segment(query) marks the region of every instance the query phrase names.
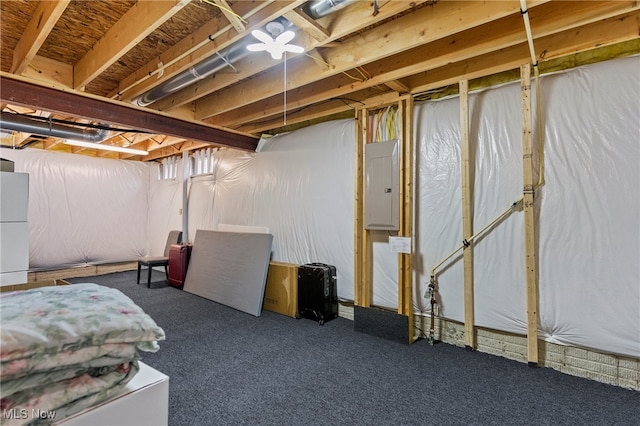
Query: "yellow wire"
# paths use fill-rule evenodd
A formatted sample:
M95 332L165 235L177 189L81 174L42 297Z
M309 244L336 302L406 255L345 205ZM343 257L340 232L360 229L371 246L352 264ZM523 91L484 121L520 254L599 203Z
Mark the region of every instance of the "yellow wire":
M219 7L218 8L231 14L236 17L244 23L246 24L247 22L243 17L239 15L229 8L223 6L215 3L209 0L201 0L201 2L203 2L215 7Z
M354 69L356 69L356 71L358 71L361 75L366 81L369 77L358 67Z
M310 54L305 52L305 55L309 57L318 63L322 64L330 68L331 64L328 63L322 59L311 55ZM343 71L342 73L353 80L361 82L364 80L354 77Z

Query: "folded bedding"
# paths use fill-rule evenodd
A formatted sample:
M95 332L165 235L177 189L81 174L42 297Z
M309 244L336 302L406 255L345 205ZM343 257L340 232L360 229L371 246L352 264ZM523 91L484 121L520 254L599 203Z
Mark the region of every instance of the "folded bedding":
M54 286L0 294L0 408L2 412L0 425L48 424L110 398L126 385L138 371L139 351L156 352L159 348L157 342L165 338L164 332L150 316L119 290L88 283L63 286ZM42 412L56 415L41 416Z

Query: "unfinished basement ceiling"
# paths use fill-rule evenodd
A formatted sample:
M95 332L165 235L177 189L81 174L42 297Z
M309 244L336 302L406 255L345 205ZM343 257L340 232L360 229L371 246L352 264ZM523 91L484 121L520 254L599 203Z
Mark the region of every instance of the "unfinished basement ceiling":
M339 116L351 116L354 108L368 98L410 93L417 96L467 79L474 79L514 69L532 61L519 1L298 1L238 1L212 0L112 1L0 1L2 146L37 148L113 158L151 161L202 147L228 146L252 150L260 135ZM624 46L623 54L639 53L640 15L638 1L526 1L536 55L541 67L559 58L607 46ZM297 34L291 43L304 47L305 53L286 55L286 103L283 59L275 60L266 52L248 52L246 45L257 41L250 33L277 19ZM145 150L149 155L115 153L64 145L66 130L85 134L90 141ZM63 133L49 133L51 126L61 126ZM13 121L33 120L22 128ZM190 84L184 77L194 77Z

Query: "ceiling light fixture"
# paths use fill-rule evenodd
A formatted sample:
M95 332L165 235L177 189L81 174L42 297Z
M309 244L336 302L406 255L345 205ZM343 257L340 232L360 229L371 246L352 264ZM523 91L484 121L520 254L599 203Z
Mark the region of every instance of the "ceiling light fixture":
M92 149L104 150L143 156L148 155L148 151L122 147L118 146L102 144L68 139L64 141L64 144Z
M265 28L271 35L268 34L260 30L253 30L252 35L263 43L248 44L247 49L254 52L261 51L266 51L270 53L273 59L280 60L285 52L298 53L305 52L303 47L287 43L295 37L295 32L288 30L284 32L284 25L279 22L275 21L267 24Z

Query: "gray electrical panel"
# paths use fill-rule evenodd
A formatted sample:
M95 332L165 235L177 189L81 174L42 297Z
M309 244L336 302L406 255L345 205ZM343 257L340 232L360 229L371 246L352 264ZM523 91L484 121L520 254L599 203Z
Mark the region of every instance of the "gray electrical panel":
M397 231L399 227L399 140L395 139L388 141L365 144L365 204L364 208L365 218L365 229L376 230L392 230Z

